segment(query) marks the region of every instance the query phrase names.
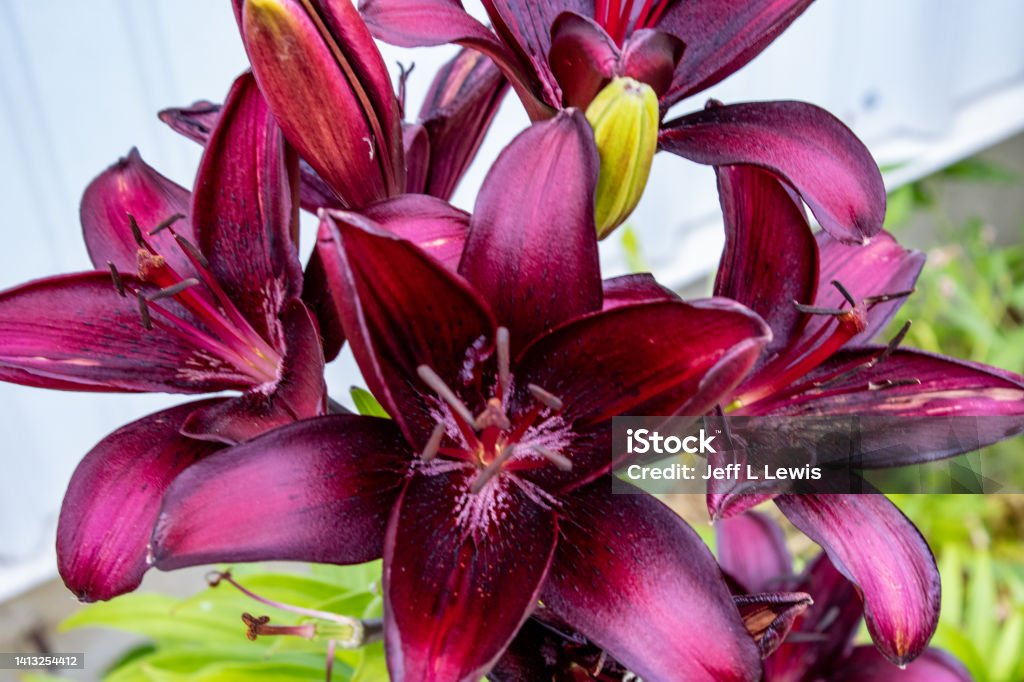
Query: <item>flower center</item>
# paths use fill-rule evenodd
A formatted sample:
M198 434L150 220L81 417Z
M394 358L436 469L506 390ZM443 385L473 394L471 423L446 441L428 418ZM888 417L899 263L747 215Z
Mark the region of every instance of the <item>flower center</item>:
M621 48L625 38L638 29L655 27L672 0L644 0L642 4L637 5L634 0L597 0L595 4L595 19Z
M499 327L495 339L497 372L493 396L487 399L482 410L476 416L434 370L426 365L418 366L417 372L422 381L433 390L447 409L448 419L439 419L420 455L421 462L429 462L439 455L473 464L480 471L471 486L472 493L479 493L488 482L503 470L530 469L551 464L563 471L571 470L572 462L556 448L536 437L535 428L541 421L558 415L564 407L561 399L539 386L530 383L526 386L533 403L512 421L505 409L512 390L513 379L510 368L509 335L507 328ZM452 421L457 431L458 440L448 431ZM453 445L446 445L446 438L457 443Z
M831 282L851 307L834 309L794 304L799 311L813 315L823 315L833 317L836 321L836 325L826 324L814 332L795 352L768 364L762 371L770 380L752 388L738 397L729 407L735 409L749 405L768 396L783 393L795 393L807 387L800 380L827 360L838 351L851 339L867 329L868 313L875 305L908 296L913 291L906 291L869 297L864 299L858 304L846 288L838 281ZM823 378L817 383L832 382L849 376L851 372L859 371L878 364L894 351L905 335L909 327L908 322L885 350L866 364L830 377ZM894 381L883 387L901 385L906 382Z
M230 364L259 384L277 381L282 359L280 353L269 345L253 328L232 302L210 271L209 263L197 247L172 230L172 224L184 216L174 215L149 232L150 236L164 229L169 230L180 248L193 267L198 277L184 277L172 268L146 239L133 216L129 216L132 231L138 246L138 278L161 288L157 291L148 293L126 284L112 262L108 262L115 288L120 296L132 295L137 298L141 323L148 330L156 328L175 336ZM200 328L174 311L166 302L173 300L205 328Z

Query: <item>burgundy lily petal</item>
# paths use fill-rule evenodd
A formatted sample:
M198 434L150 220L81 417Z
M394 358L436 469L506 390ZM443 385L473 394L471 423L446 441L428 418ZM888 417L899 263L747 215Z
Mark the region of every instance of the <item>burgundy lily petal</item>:
M814 680L827 678L832 667L847 654L860 625L863 608L854 585L838 572L825 554L821 553L809 564L803 575L790 581L790 588L810 594L814 602L799 619L791 636L769 657L764 661L765 677L770 680Z
M684 43L671 34L651 29L641 29L634 32L623 46L622 65L623 74L651 86L659 98L665 95L671 85L673 76L685 49Z
M409 193L424 193L430 169L430 158L431 150L429 137L423 124L407 124L403 126L403 143L405 151L406 167L406 184L405 191Z
M464 48L437 72L420 112L420 119L429 137L431 154L425 193L447 200L451 197L476 154L508 90L508 82L496 65L482 53Z
M469 230L470 218L469 214L433 196L408 194L367 207L361 213L384 230L416 245L454 272L460 262Z
M176 215L186 217L173 223L175 232L192 241L194 237L188 218L189 211L189 192L163 176L145 163L135 148L128 154L93 180L84 192L80 208L80 216L84 237L90 258L97 269L106 269L111 262L119 271L134 274L137 269L137 254L139 247L132 234L129 215L134 216L141 229L147 232ZM191 265L169 231L165 230L146 238L179 272L192 270Z
M972 682L973 678L964 665L946 652L933 648L926 649L920 657L901 670L883 657L873 646L862 646L856 648L837 665L830 678L835 682Z
M206 459L178 477L168 490L151 543L156 567L168 569L208 563L277 560L292 560L344 564L365 562L381 556L387 519L402 486L410 454L399 430L390 420L350 415L331 415L287 425Z
M611 38L594 20L572 12L566 12L559 15L551 26L550 50L548 56L550 71L562 89L562 103L566 106L586 108L604 85L620 71L621 53Z
M766 658L778 649L790 632L795 622L809 607L814 602L807 593L786 593L774 592L732 596L734 602L749 633L757 644L761 657Z
M716 523L720 520L742 514L752 509L763 502L770 500L773 496L769 494L756 494L752 493L740 494L733 492L731 488L717 489L714 481L709 481L706 503L710 519Z
M292 144L349 206L359 207L404 191L404 167L399 108L384 61L352 2L300 2L296 0L248 1L244 5L242 25L243 39L257 80L277 121Z
M810 4L812 0L772 0L752 3L745 0L713 0L709 2L678 2L673 4L659 22L658 28L674 35L686 44L686 52L673 80L672 88L666 98L669 104L708 88L738 70L763 50L797 18Z
M823 548L836 568L854 584L863 598L868 629L877 647L891 661L899 665L908 663L921 654L937 627L940 601L940 580L934 557L917 529L883 494L857 495L780 495L774 499L780 509L794 525Z
M193 215L200 247L214 276L256 331L280 348L280 334L277 316L287 300L301 293L302 273L293 239L297 235L298 207L293 202L294 155L288 153L285 142L251 74L244 74L235 81L199 167L193 199Z
M336 212L322 216L321 229L340 246L339 272L335 300L354 355L370 389L414 445L426 444L435 422L424 399L416 367L427 364L456 392L467 383L462 364L485 352L496 327L489 309L467 283L412 243L382 230L378 225L357 214Z
M488 674L487 679L491 682L528 682L532 680L557 680L560 673L565 673L565 667L572 664L562 661L564 640L534 618L525 622L495 666Z
M859 415L869 418L858 451L861 467L900 466L945 458L971 451L1024 432L1024 385L989 367L908 349L895 351L889 358L876 362L884 350L878 347L865 347L838 353L808 376L802 391L769 398L744 408L744 413L804 416L841 415Z
M625 305L649 301L664 300L680 300L676 293L660 285L650 273L638 273L611 278L603 280L603 309L607 310Z
M82 601L107 600L137 588L147 569L147 548L164 492L179 473L216 450L218 446L189 439L177 433L181 423L194 409L219 403L215 400L189 403L146 416L119 429L100 441L84 458L75 470L64 498L57 530L58 569L67 587Z
M241 396L197 410L186 420L182 428L184 434L198 439L233 444L249 440L274 428L326 413L326 386L323 375L324 361L316 324L303 303L293 298L282 313L282 324L286 349L281 378L273 388L259 387L249 390Z
M803 102L777 101L712 106L664 124L660 136L661 148L696 162L718 166L744 164L759 166L779 175L793 186L824 228L835 238L848 243L861 243L881 230L885 211L886 199L881 175L868 150L844 124L821 108Z
M912 291L926 259L922 252L902 248L892 235L883 231L872 238L868 244L851 246L845 245L822 232L816 235L820 259L821 276L815 306L837 308L845 302L841 293L829 283L836 281L843 285L858 302L870 297ZM866 329L848 342L850 346L868 342L884 329L906 299L898 296L893 300L876 304L870 310ZM812 332L821 322L808 324L807 334Z
M499 322L511 330L513 354L542 332L576 316L601 308L601 284L594 213L599 162L590 127L582 112L574 110L528 128L502 152L488 174L478 196L467 243L459 269L490 304ZM552 280L573 281L573 287L551 287Z
M363 215L377 222L378 226L386 231L412 242L444 264L450 270L455 271L461 257L469 224L469 215L445 202L430 196L406 194L375 204L363 210ZM323 337L326 360L330 361L336 357L345 338L335 296L343 290L338 279L343 273L338 245L329 226L321 225L317 243L307 268L303 298L316 314Z
M159 112L160 119L175 131L205 147L220 117L222 105L203 101L198 101L187 107L165 109ZM307 211L314 212L321 207L330 208L343 208L343 203L337 195L306 161L299 159L299 199L301 207Z
M402 47L436 46L453 43L477 50L491 58L509 80L522 101L531 119L538 120L551 116L559 102L558 97L546 102L540 84L532 73L489 29L466 12L459 0L360 0L359 9L369 29L375 37L385 42Z
M508 477L501 477L477 494L469 492L477 471L471 467L453 469L440 466L412 476L389 522L384 558L385 638L389 670L394 681L477 681L489 671L534 608L557 542L557 525L552 511L535 503L536 493L529 493Z
M193 141L205 146L218 122L221 113L222 105L203 100L199 100L186 107L173 107L162 110L158 113L158 118L173 130Z
M135 296L119 296L108 272L85 272L37 280L0 293L0 325L5 331L0 337L0 366L4 379L31 386L88 391L102 391L195 393L248 388L253 379L178 336L144 328ZM190 319L188 313L167 300L160 302L184 319ZM127 288L142 288L143 284L124 274L121 281Z
M498 34L516 51L523 63L529 64L540 80L548 101L553 104L559 101L558 86L554 80L546 57L552 51L553 35L553 26L560 15L567 12L583 15L592 14L592 5L586 0L537 0L527 3L510 0L484 0L483 4Z
M610 479L603 479L564 498L558 547L541 598L546 606L636 674L650 680L726 681L760 679L759 653L738 616L716 562L695 532L677 515L652 496L641 494L612 495Z
M763 321L736 304L733 309L662 300L624 306L593 314L564 325L532 342L514 363L517 391L513 397L512 410L530 410L534 401L526 386L534 384L561 398L564 408L558 418L570 427L564 452L573 462L572 472L538 470L550 484L562 482L578 485L612 468L610 418L624 414L659 415L702 415L732 389L752 363L769 337ZM737 348L745 349L746 357L733 380L721 383L712 375Z
M714 290L715 295L731 298L747 306L764 318L772 330L773 337L762 358L762 363L793 343L805 323L806 317L794 307L793 301L808 305L813 304L818 280L818 254L815 240L802 207L785 185L772 174L753 166L723 166L716 169L726 232L726 243L718 269Z
M783 577L790 575L792 571L792 559L786 547L782 529L769 517L754 511L719 520L715 525L718 560L724 571L739 582L749 592L764 591Z

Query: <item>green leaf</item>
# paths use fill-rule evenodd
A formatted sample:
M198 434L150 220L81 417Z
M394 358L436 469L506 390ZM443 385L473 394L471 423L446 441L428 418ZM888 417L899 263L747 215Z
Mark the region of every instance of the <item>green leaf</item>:
M389 679L384 648L381 642L360 649L361 657L350 682L376 682Z
M956 626L961 623L963 616L963 604L964 582L962 563L959 549L955 546L949 546L942 553L939 563L942 591L942 601L939 621Z
M988 183L1004 183L1017 181L1017 177L1014 172L1002 165L979 157L972 157L960 161L946 168L938 173L943 177L973 182Z
M997 615L996 605L997 593L991 557L987 550L981 550L974 557L970 565L970 570L965 619L966 633L978 646L981 653L988 659L992 653Z
M379 593L382 576L382 560L376 560L368 563L348 566L342 566L327 564L311 564L311 575L318 579L335 585L351 592L370 592Z
M990 666L990 679L994 682L1012 682L1016 681L1015 672L1024 660L1024 615L1019 611L1012 614L1005 622L995 646Z
M391 418L383 407L370 392L362 388L353 385L350 389L350 393L358 413L364 416L369 416L385 418Z

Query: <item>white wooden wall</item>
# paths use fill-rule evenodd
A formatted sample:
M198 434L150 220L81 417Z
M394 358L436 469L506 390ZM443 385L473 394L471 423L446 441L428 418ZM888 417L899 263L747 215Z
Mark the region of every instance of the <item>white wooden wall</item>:
M135 144L149 163L189 187L199 149L168 131L154 117L158 109L203 98L219 100L245 62L227 0L0 0L0 289L47 274L88 268L76 215L80 192L91 178ZM931 155L933 166L1020 128L1024 106L1017 106L1024 72L1024 4L1018 0L820 0L752 66L708 93L726 101L796 98L824 105L855 127L881 155L906 160ZM52 573L53 524L70 473L84 452L111 429L180 398L161 396L88 396L0 385L0 598ZM651 264L675 282L695 276L716 260L719 246L715 230L697 229L715 216L717 202L709 170L669 157L658 157L654 179L634 220ZM455 202L469 208L489 160L526 120L510 100ZM414 112L434 66L451 52L443 48L411 54L387 49L389 65L399 58L418 62L409 93ZM331 369L331 381L339 398L356 379L349 362ZM958 126L963 109L989 100L1003 102L1003 109L975 109L975 124ZM613 244L604 256L611 269L622 268ZM699 108L707 95L682 105L682 111ZM972 142L957 142L965 129Z

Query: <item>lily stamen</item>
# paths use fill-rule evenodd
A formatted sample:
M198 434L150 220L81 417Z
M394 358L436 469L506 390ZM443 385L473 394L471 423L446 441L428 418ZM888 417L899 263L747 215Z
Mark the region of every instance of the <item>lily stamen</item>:
M421 462L430 462L437 454L445 432L444 424L438 423L435 426L429 438L420 455Z
M516 445L512 444L505 447L498 456L489 463L480 473L470 486L470 492L474 494L478 494L490 479L494 477L500 470L506 461L510 459L514 453Z
M509 387L511 374L510 366L511 362L510 353L510 333L507 327L497 327L495 340L498 369L498 396L500 400L504 400Z
M526 388L537 401L554 412L558 412L562 410L564 406L563 400L539 386L531 383Z
M560 471L571 471L573 467L571 460L559 453L545 446L539 444L535 444L531 446L535 452L548 460L557 467Z
M204 268L208 269L210 265L208 260L195 245L185 238L172 230L173 237L179 245L194 261L198 263Z
M170 227L176 222L186 217L183 215L185 214L177 213L161 222L151 230L148 232L149 236L153 236Z
M199 280L194 278L189 278L182 281L159 290L148 297L148 301L154 301L166 298L171 298L177 295L186 289L200 284Z
M418 375L449 407L457 418L461 419L468 428L472 429L476 419L471 412L455 393L433 369L426 365L419 365L416 370Z
M139 313L143 327L147 330L152 330L153 326L146 298L142 291L135 291L138 303L138 307Z
M124 283L116 267L113 262L107 260L107 264L110 270L115 289L121 298L127 296Z
M247 627L246 637L251 641L255 641L260 635L267 636L283 635L300 637L311 641L317 634L316 626L312 623L307 623L291 626L269 625L270 618L266 616L255 617L245 611L240 618Z

